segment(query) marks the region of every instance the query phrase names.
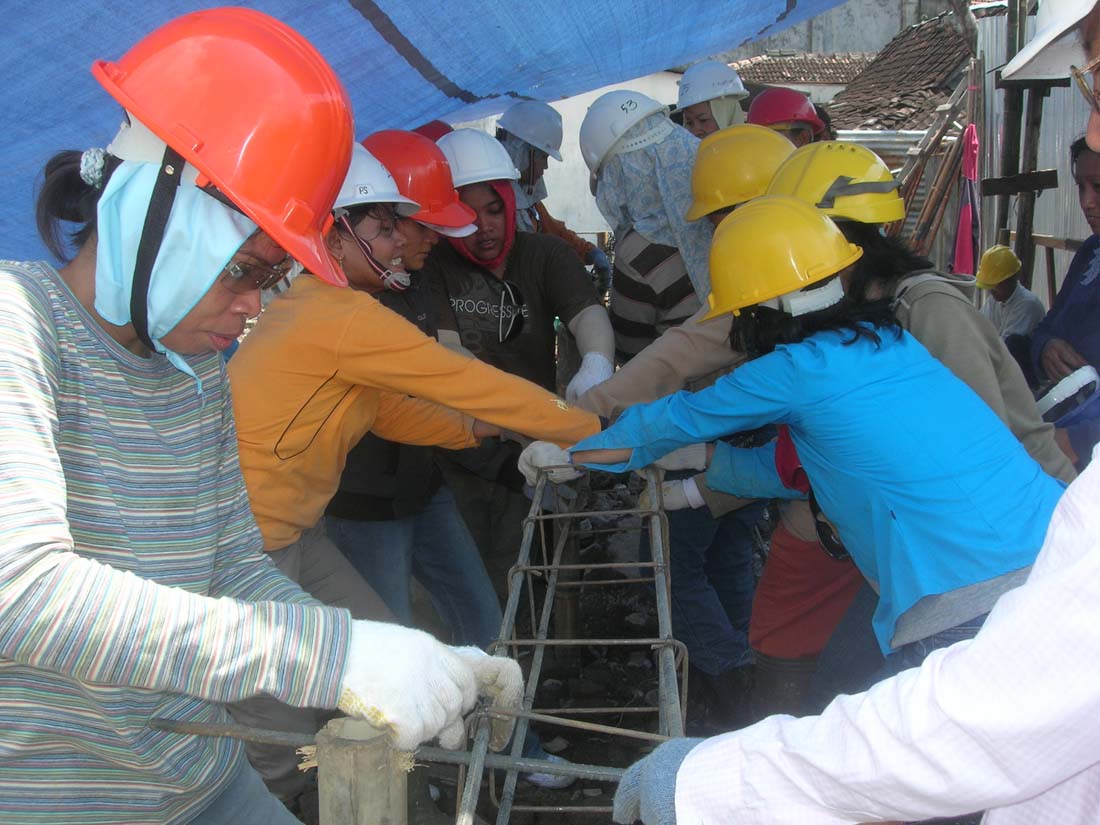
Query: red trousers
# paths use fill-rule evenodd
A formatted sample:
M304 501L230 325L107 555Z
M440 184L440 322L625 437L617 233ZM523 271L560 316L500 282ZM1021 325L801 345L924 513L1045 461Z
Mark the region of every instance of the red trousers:
M816 541L801 541L780 523L771 536L769 555L755 593L750 623L749 640L753 649L768 656L785 659L818 656L864 580L857 568L849 561L837 561L830 557Z

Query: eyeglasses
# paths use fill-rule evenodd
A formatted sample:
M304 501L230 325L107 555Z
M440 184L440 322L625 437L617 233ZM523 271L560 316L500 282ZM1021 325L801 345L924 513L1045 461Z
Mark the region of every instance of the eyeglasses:
M1071 74L1075 81L1078 88L1095 113L1100 114L1100 96L1095 90L1091 77L1086 78L1086 75L1090 75L1100 67L1100 55L1081 68L1074 66L1069 67Z
M276 265L262 265L239 261L232 261L225 267L221 276L221 283L228 289L237 294L246 294L254 290L264 290L271 289L287 276L295 263L293 258L288 254Z
M514 284L505 280L501 280L501 294L498 315L498 343L504 343L513 340L521 333L524 325L524 315L525 303L519 288Z

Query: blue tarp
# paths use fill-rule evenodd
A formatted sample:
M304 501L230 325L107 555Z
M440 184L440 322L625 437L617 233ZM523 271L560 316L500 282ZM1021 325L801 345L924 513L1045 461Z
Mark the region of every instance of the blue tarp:
M262 0L248 4L282 19L304 34L329 60L346 85L354 105L357 136L382 128L409 128L434 118L465 120L497 114L512 101L526 97L550 101L691 62L733 48L819 14L842 0L399 0ZM145 34L177 15L206 6L174 0L134 3L127 0L48 0L38 3L5 4L3 46L0 52L3 109L8 132L0 146L0 164L7 187L0 209L1 258L41 258L45 254L34 229L33 191L43 164L56 150L106 145L117 128L121 113L88 72L94 58L116 59Z

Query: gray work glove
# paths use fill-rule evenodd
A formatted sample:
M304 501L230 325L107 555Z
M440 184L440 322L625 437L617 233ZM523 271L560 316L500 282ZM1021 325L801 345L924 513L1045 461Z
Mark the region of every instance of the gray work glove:
M646 757L633 764L622 777L614 798L612 818L614 822L629 825L640 819L646 825L675 825L675 790L677 774L681 764L691 750L704 740L700 738L679 738L666 741Z

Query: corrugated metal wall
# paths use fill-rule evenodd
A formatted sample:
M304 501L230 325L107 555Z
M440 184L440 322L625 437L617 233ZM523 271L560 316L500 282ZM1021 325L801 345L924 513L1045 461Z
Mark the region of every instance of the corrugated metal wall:
M1083 133L1089 112L1088 105L1080 93L1072 87L1053 89L1044 102L1038 164L1038 169L1057 169L1060 188L1042 193L1035 203L1034 233L1083 240L1091 235L1078 204L1076 189L1070 173L1069 145ZM978 19L979 48L985 57L985 132L983 136L983 177L1000 176L999 163L1003 133L1003 93L994 88L994 69L1005 63L1007 16ZM1046 267L1043 254L1037 254L1032 288L1049 305L1046 287ZM993 198L984 198L983 203L983 245L987 247L995 242L993 224ZM1056 273L1059 286L1069 264L1071 253L1056 251ZM1009 225L1015 227L1015 211L1011 211ZM1029 19L1029 35L1033 31L1034 17Z

